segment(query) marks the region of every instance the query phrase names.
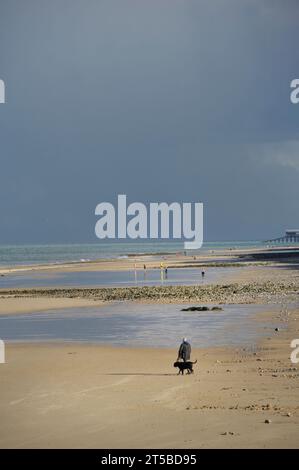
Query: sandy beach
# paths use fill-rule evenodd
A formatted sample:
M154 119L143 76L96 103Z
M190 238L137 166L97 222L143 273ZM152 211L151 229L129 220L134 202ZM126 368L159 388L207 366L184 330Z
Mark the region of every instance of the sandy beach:
M8 344L7 349L7 364L1 366L0 409L1 421L0 448L57 448L61 447L80 448L150 448L248 448L299 448L299 436L298 368L290 362L290 340L299 336L299 309L288 315L283 314L278 320L270 312L265 315L270 322L285 320L289 328L282 332L275 332L257 345L256 349L230 348L196 349L192 356L198 359L193 376L178 376L172 365L176 355L176 350L115 348L99 346L71 344Z
M269 308L252 318L251 322L267 324L266 334L250 346L201 348L194 346L191 357L198 360L193 375L178 376L173 364L177 354L176 349L120 347L99 344L30 342L6 344L6 363L0 365L0 415L2 424L0 432L0 448L216 448L299 448L298 365L290 363L290 341L299 337L298 272L295 266L251 266L235 267L235 275L228 277L225 282L209 286L176 286L174 298L188 303L222 300L224 304L236 302L274 304L279 306L274 309ZM12 315L78 307L101 306L108 296L100 289L30 289L0 290L0 315ZM136 300L144 302L148 294L156 302L171 302L170 297L161 295L165 286L147 288L147 294ZM131 301L134 290L123 287ZM120 290L107 288L103 291L116 292L118 297Z
M103 302L96 302L92 300L87 299L55 297L26 297L22 298L14 297L9 297L7 298L0 298L0 315L4 315L30 313L39 312L48 310L59 309L76 308L92 306L92 307L97 306L103 305Z

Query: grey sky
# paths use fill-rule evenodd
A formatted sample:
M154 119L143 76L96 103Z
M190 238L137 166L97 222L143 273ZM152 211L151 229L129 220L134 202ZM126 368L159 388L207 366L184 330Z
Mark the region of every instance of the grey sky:
M299 227L299 105L290 104L290 81L299 77L299 2L295 0L61 0L0 0L0 78L5 81L7 103L0 106L0 243L53 242L71 242L94 241L95 207L101 201L114 202L117 194L126 193L130 201L203 201L205 206L205 240L260 239L278 235L285 229Z

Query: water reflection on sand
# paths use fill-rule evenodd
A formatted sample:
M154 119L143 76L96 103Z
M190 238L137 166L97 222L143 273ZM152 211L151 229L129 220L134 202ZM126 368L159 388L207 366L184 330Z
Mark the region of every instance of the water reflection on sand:
M231 345L251 345L261 336L267 334L269 326L253 320L255 314L269 307L246 305L223 305L223 311L193 312L182 312L181 308L187 306L179 304L142 304L131 302L118 302L113 304L94 308L89 307L47 311L47 312L0 317L0 337L5 340L16 341L75 341L110 344L122 346L165 347L176 347L183 336L187 336L191 340L194 347L201 347Z

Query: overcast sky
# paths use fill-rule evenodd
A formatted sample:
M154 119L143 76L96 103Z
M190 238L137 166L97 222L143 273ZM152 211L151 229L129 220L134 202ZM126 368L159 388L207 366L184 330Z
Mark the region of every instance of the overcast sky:
M102 201L115 202L117 194L126 193L130 202L181 201L203 201L205 214L205 240L251 240L278 236L287 228L299 228L299 106L290 103L290 81L299 77L299 1L292 0L0 0L0 77L6 84L6 105L0 105L0 243L97 242L94 234L95 206Z

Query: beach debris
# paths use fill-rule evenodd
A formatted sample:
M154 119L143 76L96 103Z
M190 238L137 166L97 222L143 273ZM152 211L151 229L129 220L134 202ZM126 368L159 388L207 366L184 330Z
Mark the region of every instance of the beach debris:
M271 419L265 419L264 423L267 424L271 424L272 423Z
M192 306L190 307L189 307L181 309L181 311L208 311L210 310L209 307L205 306L201 306L197 307L196 306Z
M279 330L279 328L275 328L275 331L278 332Z
M248 405L244 407L245 410L254 411L270 411L268 410L280 411L280 407L276 406L273 407L273 405L268 403L266 404L261 404L253 403L255 404Z
M7 295L19 297L64 297L68 298L75 297L95 299L99 301L132 300L156 300L168 302L207 302L220 304L231 303L253 303L261 300L266 303L273 302L273 296L282 295L291 295L296 296L299 292L299 286L297 281L285 281L277 282L268 281L260 283L252 282L245 284L240 284L234 283L226 285L219 284L214 286L213 284L202 286L198 285L192 286L177 286L173 285L155 286L110 287L82 288L54 288L50 289L44 288L22 289L11 289L2 291L1 295Z
M194 311L198 312L213 311L221 311L223 310L221 307L215 306L211 308L210 308L206 306L192 306L190 307L182 308L181 311L189 311L194 312Z

